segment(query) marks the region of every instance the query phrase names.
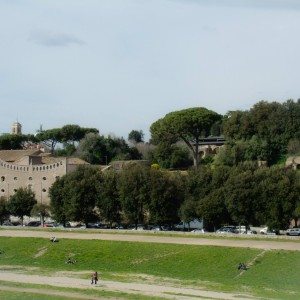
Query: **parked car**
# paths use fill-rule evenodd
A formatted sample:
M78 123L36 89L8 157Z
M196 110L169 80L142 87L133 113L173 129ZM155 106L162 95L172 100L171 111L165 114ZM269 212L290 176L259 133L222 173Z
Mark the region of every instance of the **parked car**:
M197 229L202 229L203 227L203 220L199 219L195 219L189 222L185 222L181 221L181 222L174 226L175 230L180 230Z
M44 222L43 227L48 227L46 228L55 227L57 226L55 223L55 222Z
M5 220L2 225L5 226L14 226L14 224L9 220Z
M292 229L288 229L286 232L286 235L291 236L300 236L300 228L290 228Z
M271 230L267 227L264 227L264 228L260 230L260 234L271 235L278 235L279 233L279 231L277 230Z
M217 230L216 233L220 233L225 234L223 233L227 234L236 233L236 227L232 225L227 225L229 226L224 226Z
M26 226L32 227L36 227L41 226L41 222L39 221L32 221L28 222Z
M190 232L197 234L202 234L208 232L204 229L195 229Z

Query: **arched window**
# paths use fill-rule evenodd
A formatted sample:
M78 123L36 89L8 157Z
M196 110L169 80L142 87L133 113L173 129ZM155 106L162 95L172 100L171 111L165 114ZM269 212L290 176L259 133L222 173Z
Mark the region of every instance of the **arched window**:
M1 180L2 182L5 181L5 176L1 176Z

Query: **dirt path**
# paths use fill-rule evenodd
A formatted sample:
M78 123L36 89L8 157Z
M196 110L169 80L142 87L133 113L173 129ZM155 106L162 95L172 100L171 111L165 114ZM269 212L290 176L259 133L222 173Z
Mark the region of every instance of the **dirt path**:
M169 237L160 235L154 236L127 234L129 235L124 234L94 233L83 233L64 231L60 232L17 230L0 230L0 236L13 237L31 237L50 238L55 235L59 239L66 238L71 239L100 240L123 241L141 242L160 243L182 244L197 245L209 245L216 246L239 247L274 250L289 250L300 251L300 243L292 241L278 241L280 240L273 241L246 239L225 239L203 238L175 237Z
M99 281L97 285L91 285L89 280L66 277L54 277L24 274L10 272L0 271L0 280L3 281L33 284L39 284L57 287L75 288L82 289L98 289L106 291L110 291L123 292L133 294L140 294L150 296L155 296L169 299L182 300L190 300L202 298L207 299L224 299L228 300L247 299L257 299L249 295L219 292L200 290L202 289L178 287L163 285L136 283L129 283L113 281ZM67 291L64 296L69 296ZM88 299L95 299L95 297L91 297ZM84 295L81 299L85 299ZM79 295L77 298L80 299ZM1 283L0 288L1 290Z
M8 286L5 286L0 284L0 291L17 292L19 292L23 294L26 293L34 294L39 295L46 295L57 296L66 297L71 299L88 300L98 300L99 298L100 297L91 296L87 296L79 293L69 292L56 291L48 289L28 288L23 288L25 287L20 288ZM105 298L101 297L101 300L111 300L115 298Z

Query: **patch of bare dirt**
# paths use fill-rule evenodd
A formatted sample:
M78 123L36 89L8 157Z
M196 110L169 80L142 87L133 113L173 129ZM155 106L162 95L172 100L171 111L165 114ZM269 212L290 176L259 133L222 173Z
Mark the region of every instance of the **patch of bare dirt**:
M47 251L49 249L47 247L43 247L37 250L39 251L34 255L34 258L37 258L44 255Z
M135 282L129 283L113 281L104 281L100 279L99 284L95 285L90 285L90 280L60 276L46 276L23 274L0 271L0 280L3 281L35 284L48 285L58 287L62 287L84 289L99 288L106 291L115 291L134 294L146 295L178 300L190 300L202 298L213 299L223 299L227 300L246 299L257 299L250 295L219 292L200 290L202 289L194 288L178 287L159 284L153 284L137 283Z

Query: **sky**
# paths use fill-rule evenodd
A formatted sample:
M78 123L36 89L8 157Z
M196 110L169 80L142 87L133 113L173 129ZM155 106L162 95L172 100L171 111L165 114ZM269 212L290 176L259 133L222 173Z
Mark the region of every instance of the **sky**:
M0 133L10 132L12 123L17 120L22 124L24 133L34 133L42 123L44 129L60 127L66 124L77 124L81 126L98 128L101 134L127 138L131 130L143 130L147 140L151 124L169 112L191 107L205 107L222 114L232 110L246 110L261 100L282 102L288 99L300 99L300 0L42 0L0 0Z

